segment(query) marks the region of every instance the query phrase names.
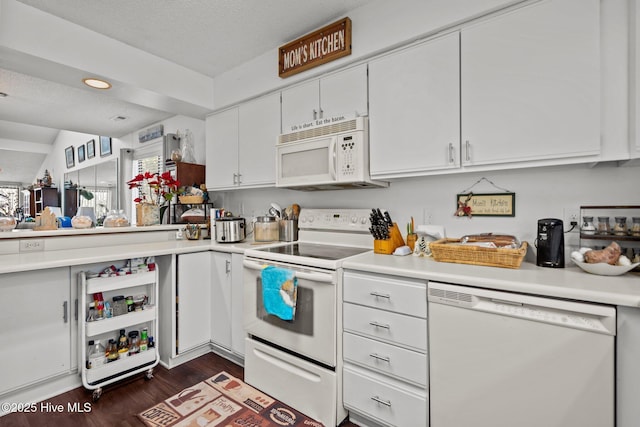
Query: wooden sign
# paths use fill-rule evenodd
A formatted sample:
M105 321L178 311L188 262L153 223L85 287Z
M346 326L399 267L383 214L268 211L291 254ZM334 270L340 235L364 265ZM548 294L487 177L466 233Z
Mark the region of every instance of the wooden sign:
M515 193L503 192L505 193L473 193L468 201L469 193L457 195L458 206L466 201L466 205L471 207L471 216L506 216L515 217Z
M279 77L284 78L296 74L300 72L351 54L351 20L347 17L295 40L279 48Z

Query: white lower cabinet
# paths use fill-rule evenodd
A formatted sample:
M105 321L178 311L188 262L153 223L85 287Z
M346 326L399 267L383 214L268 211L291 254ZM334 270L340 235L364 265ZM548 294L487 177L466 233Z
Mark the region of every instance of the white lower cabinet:
M49 379L56 376L69 373L71 361L71 319L73 312L70 300L70 286L69 267L5 274L0 275L0 339L4 345L0 348L0 364L2 371L0 386L0 394Z
M346 271L344 275L343 310L343 384L344 406L349 410L352 422L370 425L399 426L413 425L428 426L427 306L426 283L421 281L374 274Z
M177 260L177 269L176 292L177 313L176 341L177 353L180 354L210 342L211 338L211 324L209 318L212 311L211 302L211 256L209 251L178 255Z
M242 254L235 254L213 251L205 251L194 253L177 255L176 298L177 303L176 314L176 339L177 355L181 355L207 344L213 344L217 347L241 357L244 355L244 330L242 324L243 295L242 290Z
M231 283L231 254L218 252L210 252L211 262L211 297L210 301L211 325L211 333L210 338L212 342L226 349L231 349L231 318L232 306Z

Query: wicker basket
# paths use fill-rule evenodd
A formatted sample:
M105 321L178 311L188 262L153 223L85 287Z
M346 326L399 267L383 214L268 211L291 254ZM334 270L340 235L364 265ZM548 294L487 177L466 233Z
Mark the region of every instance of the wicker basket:
M436 261L477 265L510 268L519 268L527 251L527 242L522 242L521 247L516 249L502 248L487 248L476 246L455 244L461 241L458 239L442 239L428 244Z
M204 199L202 196L184 195L186 196L179 196L179 202L182 204L199 204L203 203Z

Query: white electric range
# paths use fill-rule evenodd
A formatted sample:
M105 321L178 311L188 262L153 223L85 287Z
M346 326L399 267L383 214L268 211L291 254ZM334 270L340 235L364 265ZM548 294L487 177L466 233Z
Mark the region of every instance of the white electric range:
M245 381L327 426L335 426L345 418L347 413L342 404L342 262L349 257L372 250L373 243L369 230L369 209L304 209L300 211L298 241L247 250L244 256L244 325L247 335L245 353ZM294 321L286 321L265 312L262 302L261 270L266 265L274 265L295 271L298 282L298 294Z

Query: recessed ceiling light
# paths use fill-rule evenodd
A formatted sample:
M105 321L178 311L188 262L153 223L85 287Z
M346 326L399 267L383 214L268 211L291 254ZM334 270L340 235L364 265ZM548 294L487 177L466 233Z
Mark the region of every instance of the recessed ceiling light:
M93 88L100 89L108 89L112 87L112 85L108 82L107 81L96 78L83 78L83 83Z

